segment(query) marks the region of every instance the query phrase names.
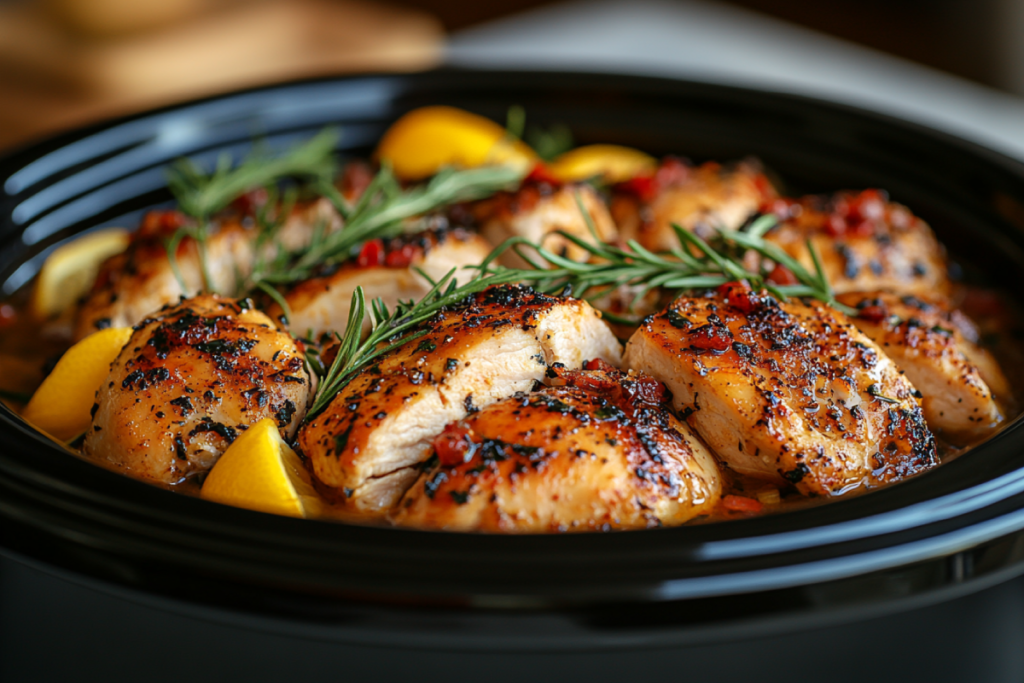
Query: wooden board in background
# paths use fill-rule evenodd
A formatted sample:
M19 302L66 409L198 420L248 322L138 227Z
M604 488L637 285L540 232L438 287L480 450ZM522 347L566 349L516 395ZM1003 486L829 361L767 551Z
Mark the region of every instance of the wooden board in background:
M198 96L293 78L365 70L417 70L433 67L441 60L443 33L439 23L428 15L391 6L352 0L264 0L254 3L231 5L178 25L139 34L103 40L86 39L68 34L31 5L0 7L0 150L67 127Z

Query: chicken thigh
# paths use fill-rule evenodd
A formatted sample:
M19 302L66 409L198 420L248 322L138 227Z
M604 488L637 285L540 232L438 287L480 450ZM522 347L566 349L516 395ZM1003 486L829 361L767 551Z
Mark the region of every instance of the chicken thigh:
M285 438L293 436L307 409L311 388L303 356L292 337L279 329L266 315L233 300L206 294L167 308L141 322L111 368L109 380L97 393L92 427L86 434L83 451L93 459L104 461L133 476L171 485L210 469L238 434L265 417L274 419Z

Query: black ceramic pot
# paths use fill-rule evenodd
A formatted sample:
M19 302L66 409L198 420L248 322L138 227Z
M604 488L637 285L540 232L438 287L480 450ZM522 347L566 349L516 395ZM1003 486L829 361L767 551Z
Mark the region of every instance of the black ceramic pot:
M262 631L294 647L315 641L325 648L324 666L390 679L408 671L422 678L468 679L472 664L490 681L582 675L619 678L658 672L684 680L897 680L994 680L1020 675L1024 603L1011 579L1024 572L1024 436L1019 420L971 453L915 479L849 500L785 514L712 525L620 533L517 537L436 533L297 520L224 507L150 487L69 456L3 409L0 419L0 553L115 594L195 617ZM794 193L881 186L931 223L958 261L979 267L994 283L1024 301L1024 165L955 138L872 113L798 97L670 80L601 75L443 71L416 75L351 77L289 84L208 99L65 134L0 160L0 282L8 294L27 281L51 246L87 228L136 222L144 209L168 201L160 166L181 155L211 159L224 150L241 155L255 134L276 145L307 136L327 123L341 128L343 152L366 153L388 124L411 107L446 103L502 120L510 104L523 105L531 124L567 123L579 143L612 142L704 160L758 156ZM227 669L250 681L249 661L236 654ZM164 642L153 656L174 657Z

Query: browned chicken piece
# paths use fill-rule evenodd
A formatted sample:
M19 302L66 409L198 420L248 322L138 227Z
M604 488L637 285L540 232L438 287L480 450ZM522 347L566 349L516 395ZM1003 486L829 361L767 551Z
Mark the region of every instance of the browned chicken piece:
M634 239L647 249L657 252L679 247L679 241L672 226L673 222L705 239L712 237L719 228L736 230L777 195L756 161L748 161L726 166L711 162L698 166L691 166L673 158L666 158L653 178L640 177L614 187L611 211L623 241Z
M429 457L431 442L450 422L463 418L469 413L521 391L527 391L544 376L552 362L578 369L585 360L599 358L618 366L622 349L597 311L584 302L541 295L520 286L498 286L472 296L461 305L441 313L429 323L430 332L392 352L354 378L323 411L300 429L299 443L320 483L338 493L347 508L377 514L394 505L419 474L418 466Z
M481 263L491 251L489 243L478 235L459 228L430 231L386 241L375 240L364 244L359 257L339 265L331 271L297 284L285 296L291 311L289 327L296 335L303 336L312 331L312 338L317 339L326 332L332 331L343 334L347 325L353 292L362 286L367 304L380 297L390 309L399 301L418 300L431 289L432 284L420 271L436 282L456 268L455 281L465 282L477 273L463 267ZM276 305L267 310L276 319L282 312ZM368 317L363 324L368 329L370 323Z
M570 184L559 187L546 183L527 182L515 193L501 192L490 198L478 202L471 207L472 217L479 224L481 234L496 247L510 237L522 237L539 244L554 253L576 261L585 261L589 256L586 251L566 238L555 233L562 231L590 243L595 241L579 204L584 207L600 240L606 242L615 241L616 230L606 205L591 186L584 184ZM500 262L508 267L523 268L530 266L513 251L509 250L502 255Z
M610 369L561 373L569 383L504 399L449 425L433 444L437 462L425 470L395 510L392 520L401 526L460 531L517 532L550 532L628 529L677 525L710 511L720 498L722 485L717 463L702 442L662 404L667 400L662 384L643 375L621 373Z
M176 259L181 277L187 287L183 290L168 258L165 244L178 228L186 224L185 216L176 211L155 211L148 214L139 230L133 234L128 250L105 261L91 290L78 312L74 333L74 339L80 339L99 329L134 325L156 310L183 297L193 296L204 289L202 265L197 244L192 238L185 238L178 245ZM227 213L215 221L207 241L207 265L212 282L210 289L226 295L237 294L239 280L250 273L256 256L256 227L248 211ZM338 229L341 219L327 199L296 206L276 235L283 247L291 251L309 242L318 224L329 230ZM276 246L270 244L265 247L268 255Z
M784 219L780 226L767 233L766 239L779 246L813 272L814 264L806 245L809 239L820 256L825 274L836 293L885 290L906 294L947 294L950 288L944 250L926 223L901 205L889 202L882 191L866 190L858 194L843 192L827 198L811 197L797 201L777 201L774 212Z
M780 303L764 292L755 293L741 283L731 283L703 298L680 298L667 310L647 320L628 343L625 364L663 381L673 393L676 408L688 416L688 421L726 464L738 473L763 478L781 484L790 482L806 495L836 496L857 488L896 481L938 465L935 440L926 425L918 398L920 394L889 358L844 315L817 301Z
M926 421L933 430L954 445L966 445L991 434L1004 418L993 392L994 387L1005 392L1009 386L997 363L986 351L967 339L961 330L964 318L955 315L949 303L937 297L927 298L881 292L841 294L839 301L859 311L853 323L877 344L902 370L923 396L922 405ZM976 366L971 358L983 358L981 366ZM985 375L992 379L992 386L986 380Z
M307 408L311 387L303 356L292 337L277 328L266 315L233 300L205 294L167 308L142 321L112 366L108 383L97 392L92 429L87 432L83 450L89 457L112 465L137 478L172 484L209 470L238 434L263 418L273 418L286 438L293 436Z

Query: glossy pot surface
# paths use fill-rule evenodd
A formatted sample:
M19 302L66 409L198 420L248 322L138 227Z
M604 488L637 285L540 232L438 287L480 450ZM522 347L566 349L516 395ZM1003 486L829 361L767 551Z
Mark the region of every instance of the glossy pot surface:
M720 524L606 534L512 536L436 533L297 520L226 507L156 489L63 453L5 409L0 416L0 542L4 553L53 572L182 612L344 642L494 650L558 650L691 644L771 633L953 599L1024 573L1024 434L1019 420L971 453L911 481L821 507ZM239 157L257 135L273 146L284 146L332 123L341 130L341 153L366 154L388 124L411 107L448 103L503 121L509 105L523 105L530 124L567 124L579 143L616 142L658 154L681 153L696 161L757 156L783 181L788 194L879 186L930 222L958 261L979 267L994 283L1024 302L1024 166L961 140L879 115L799 97L672 80L587 74L441 71L414 75L360 76L287 84L207 99L69 133L0 159L0 282L8 295L26 283L51 247L87 228L136 224L143 210L168 202L161 166L183 154L210 162L225 150Z

